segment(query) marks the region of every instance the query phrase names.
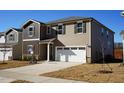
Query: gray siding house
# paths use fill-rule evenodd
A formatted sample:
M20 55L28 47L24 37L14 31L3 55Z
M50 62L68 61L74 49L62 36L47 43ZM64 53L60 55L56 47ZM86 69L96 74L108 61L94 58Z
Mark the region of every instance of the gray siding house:
M73 62L92 63L98 61L101 59L102 59L102 51L106 57L108 55L113 57L114 51L114 32L110 29L99 22L93 18L75 17L67 17L69 18L64 18L49 22L46 23L37 21L32 19L28 20L23 24L21 28L21 32L19 31L15 31L15 29L13 29L7 32L7 39L8 43L13 43L8 40L9 36L9 34L14 33L15 38L18 38L14 41L14 45L15 44L16 41L16 46L14 47L20 47L21 51L19 53L21 54L16 53L15 51L17 50L13 50L13 58L14 58L21 56L23 58L21 59L27 58L32 56L32 54L34 55L37 60L57 61L64 62ZM15 49L19 49L17 48L12 48ZM14 53L16 56L14 57Z
M7 30L6 33L6 43L10 45L12 49L12 59L14 60L18 60L22 59L22 30L21 29L11 28Z

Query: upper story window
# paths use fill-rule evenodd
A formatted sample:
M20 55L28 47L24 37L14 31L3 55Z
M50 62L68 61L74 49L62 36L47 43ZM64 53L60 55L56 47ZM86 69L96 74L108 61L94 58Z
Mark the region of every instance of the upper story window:
M102 26L101 30L101 34L103 37L104 33L104 28Z
M86 23L85 22L81 22L76 24L75 33L86 33Z
M47 35L50 34L51 34L51 30L52 30L50 26L48 26L47 29Z
M34 35L34 30L35 32L34 26L29 26L28 29L28 36L31 37Z
M109 31L107 29L107 39L109 36Z
M9 41L14 41L15 39L15 38L14 34L10 34L9 37Z
M66 27L62 24L59 24L58 27L58 34L65 34L65 30L64 27Z

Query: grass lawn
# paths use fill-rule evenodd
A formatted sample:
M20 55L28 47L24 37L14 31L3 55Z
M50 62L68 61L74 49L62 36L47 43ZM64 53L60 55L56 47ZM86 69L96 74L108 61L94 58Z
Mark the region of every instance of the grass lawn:
M107 65L97 64L84 64L76 66L75 66L61 70L53 72L42 74L41 75L41 76L45 76L59 78L74 80L84 81L89 82L96 83L94 82L98 83L102 83L100 82L105 83L109 82L118 83L122 83L120 82L124 83L124 66L120 66L120 63L109 63L108 65L111 67L113 72L111 73L101 73L100 71L104 69L104 67L106 71L110 71L110 70Z
M24 61L5 61L5 63L0 62L0 70L3 69L14 68L23 66L32 65L28 63L30 62Z
M16 80L9 83L34 83L29 81L24 80Z

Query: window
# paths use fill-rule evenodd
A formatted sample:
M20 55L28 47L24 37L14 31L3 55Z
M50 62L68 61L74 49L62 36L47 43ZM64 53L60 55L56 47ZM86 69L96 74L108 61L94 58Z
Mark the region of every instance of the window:
M76 47L72 47L71 50L77 50L77 48Z
M109 35L109 31L107 31L107 39Z
M28 36L32 37L34 34L34 29L35 31L34 26L29 26L28 29Z
M27 51L30 55L32 51L33 53L33 45L28 45L27 47Z
M12 41L16 40L15 39L14 34L10 34L9 36L9 40Z
M60 25L58 25L58 34L65 34L64 31L64 25L62 24Z
M76 29L76 33L86 33L86 23L84 23L80 22L82 23L77 23L76 26L75 31Z
M69 50L69 48L64 48L64 50Z
M104 28L101 28L101 34L103 37L104 32Z
M79 50L84 50L86 48L84 47L79 47Z
M57 48L57 50L62 50L64 48Z
M111 43L112 42L108 41L108 48L111 48Z
M48 26L47 29L47 34L51 34L51 29L52 31L51 27Z

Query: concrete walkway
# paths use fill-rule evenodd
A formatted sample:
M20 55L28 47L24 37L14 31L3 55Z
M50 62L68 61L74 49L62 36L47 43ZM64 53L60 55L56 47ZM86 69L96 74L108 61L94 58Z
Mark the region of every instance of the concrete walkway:
M74 66L81 64L82 63L75 63L71 62L73 63L59 62L47 62L45 63L39 64L27 66L15 68L8 69L2 70L0 72L0 80L1 84L3 82L11 82L15 80L24 80L37 83L80 83L81 81L68 80L64 79L52 78L51 77L39 76L39 74L41 74L54 71L62 69L69 67Z

